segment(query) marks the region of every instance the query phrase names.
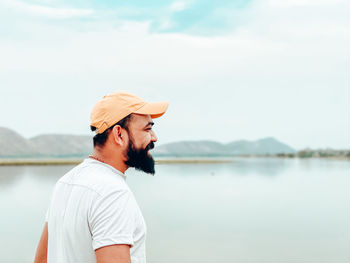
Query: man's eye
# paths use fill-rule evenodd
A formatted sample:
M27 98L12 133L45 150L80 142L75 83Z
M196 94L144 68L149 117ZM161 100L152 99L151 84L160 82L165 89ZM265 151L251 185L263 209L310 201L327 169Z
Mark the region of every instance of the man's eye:
M152 128L146 128L147 132L148 131L152 130Z

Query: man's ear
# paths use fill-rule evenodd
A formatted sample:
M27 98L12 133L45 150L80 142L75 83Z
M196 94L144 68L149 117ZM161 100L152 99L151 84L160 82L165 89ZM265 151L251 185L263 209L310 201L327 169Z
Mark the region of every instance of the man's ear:
M125 139L127 138L124 138L122 134L123 128L119 125L115 125L112 130L112 133L114 141L119 145L122 146L125 144Z

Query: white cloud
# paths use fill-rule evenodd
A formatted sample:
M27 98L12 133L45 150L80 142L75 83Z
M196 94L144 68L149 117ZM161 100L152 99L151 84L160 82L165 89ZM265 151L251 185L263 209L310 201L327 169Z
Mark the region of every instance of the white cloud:
M294 8L272 7L264 0L247 11L247 16L252 18L243 23L230 34L219 37L203 37L180 34L149 34L149 23L125 22L116 26L106 20L95 26L95 30L76 30L74 25L66 27L60 25L30 24L30 30L38 33L22 41L2 41L0 45L0 71L2 83L10 97L16 98L16 103L26 110L25 114L36 117L36 126L31 118L23 118L24 111L7 111L13 103L10 98L0 104L0 111L9 113L3 116L1 126L10 126L31 135L46 132L66 132L64 126L77 133L85 133L86 123L92 103L99 97L116 89L127 89L149 99L169 99L171 103L166 119L156 120L162 124L156 127L162 142L183 139L213 139L227 141L241 138L254 139L265 136L274 136L298 148L307 146L322 147L350 148L350 121L347 115L350 110L349 69L350 53L349 21L343 5L321 6L316 13L314 7L304 7L302 15ZM20 98L16 95L23 90L25 94ZM15 121L22 118L21 122Z
M334 5L345 2L345 0L268 0L267 3L271 6L275 7L279 7L288 8L298 6L302 7L303 6L311 6L330 5Z
M55 18L62 18L79 17L92 15L95 12L91 9L85 9L63 8L56 8L39 5L25 3L21 1L13 0L1 0L0 3L3 7L27 14Z
M186 3L182 1L175 1L177 2L173 2L170 7L171 10L175 12L178 11L183 11L186 7Z

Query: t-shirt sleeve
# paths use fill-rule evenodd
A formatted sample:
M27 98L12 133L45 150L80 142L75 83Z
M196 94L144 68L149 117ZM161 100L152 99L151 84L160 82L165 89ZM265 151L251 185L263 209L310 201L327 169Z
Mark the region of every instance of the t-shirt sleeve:
M133 246L134 243L133 238L133 234L135 227L135 209L134 200L131 192L127 190L121 190L117 191L113 191L97 198L97 199L92 205L89 217L89 225L92 237L92 245L94 250L105 246L117 244L127 244Z

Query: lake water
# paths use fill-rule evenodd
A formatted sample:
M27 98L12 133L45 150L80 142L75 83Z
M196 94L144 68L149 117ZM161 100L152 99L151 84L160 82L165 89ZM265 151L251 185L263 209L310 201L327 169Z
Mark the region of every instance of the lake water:
M134 193L143 212L148 227L147 248L148 263L207 263L211 262L260 263L350 263L350 161L318 159L302 160L294 159L242 158L228 164L185 164L157 165L155 177L131 170L127 172L128 177L127 181ZM44 222L44 218L53 186L58 179L73 166L4 166L0 168L0 207L1 211L0 224L0 263L21 263L32 262Z

